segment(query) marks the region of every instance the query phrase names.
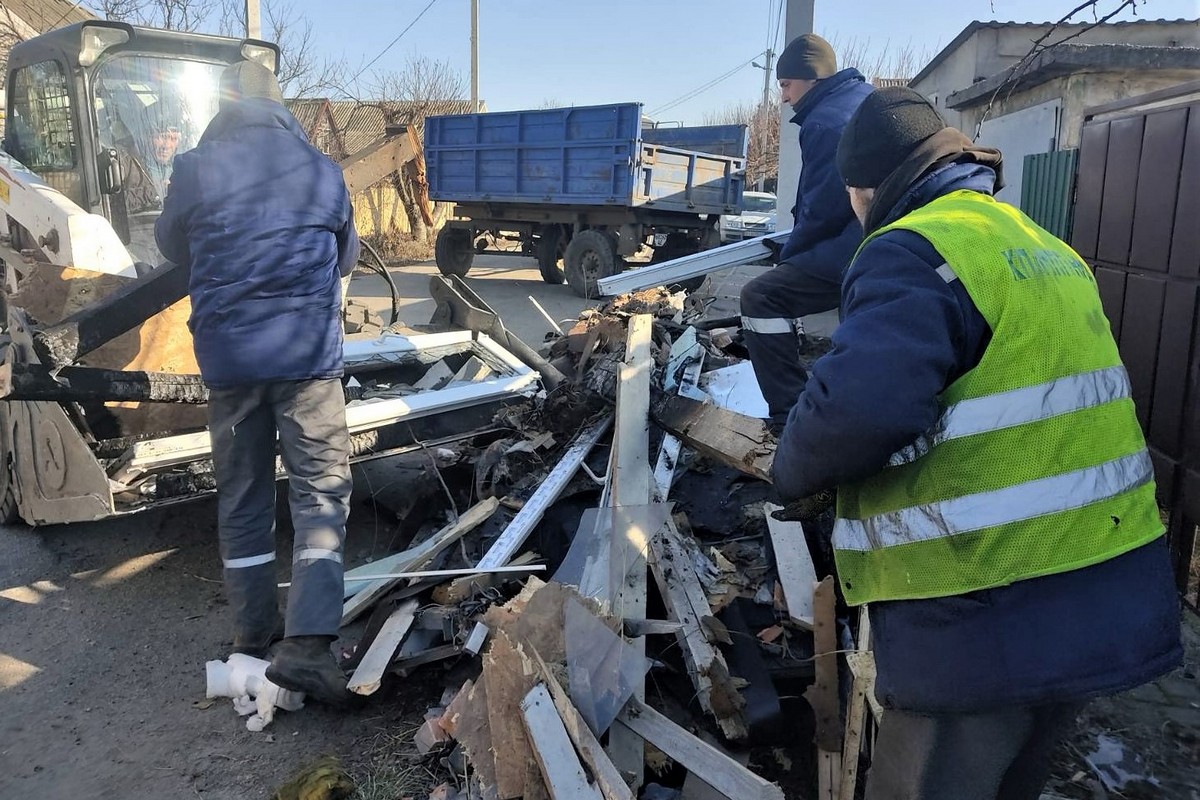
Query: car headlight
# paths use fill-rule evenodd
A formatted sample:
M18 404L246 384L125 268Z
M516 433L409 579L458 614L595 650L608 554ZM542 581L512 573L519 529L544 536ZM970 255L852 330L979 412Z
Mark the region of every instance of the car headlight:
M776 224L774 220L770 220L766 222L766 229L771 232L774 232L776 228Z

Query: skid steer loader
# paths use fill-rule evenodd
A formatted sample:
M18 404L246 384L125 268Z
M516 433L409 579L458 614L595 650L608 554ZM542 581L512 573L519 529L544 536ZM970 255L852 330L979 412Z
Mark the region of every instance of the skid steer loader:
M196 498L215 490L203 404L208 394L199 377L188 329L187 268L164 262L154 244L153 229L169 179L172 156L193 147L217 110L219 77L225 65L249 59L277 71L280 51L269 42L152 29L94 20L61 28L13 46L8 63L6 127L0 162L0 209L7 217L9 238L0 247L0 520L22 519L32 525L88 521ZM414 441L458 436L489 419L496 406L539 391L540 374L488 335L461 331L405 336L385 329L379 336L349 336L345 343L347 414L356 459L377 457L415 446ZM341 164L352 192L366 187L421 153L414 134L409 128L395 130ZM434 365L449 379L421 381Z

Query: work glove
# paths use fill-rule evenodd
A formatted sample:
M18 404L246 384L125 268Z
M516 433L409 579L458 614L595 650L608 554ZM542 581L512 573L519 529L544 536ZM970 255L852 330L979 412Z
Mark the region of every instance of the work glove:
M836 503L836 491L831 489L821 491L809 496L792 501L773 514L774 518L780 521L810 521L818 517Z
M770 260L774 263L778 264L780 261L781 253L785 243L778 242L770 238L765 238L762 243L771 251Z

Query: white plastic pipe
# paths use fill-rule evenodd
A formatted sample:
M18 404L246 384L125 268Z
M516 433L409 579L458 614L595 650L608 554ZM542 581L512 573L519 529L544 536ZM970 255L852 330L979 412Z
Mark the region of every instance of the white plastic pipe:
M256 732L260 731L270 724L277 708L289 711L298 711L304 706L304 693L286 690L269 681L264 674L269 662L244 654L234 653L224 662L216 660L206 662L207 698L229 697L233 699L234 708L240 716L250 715L246 723L247 729Z

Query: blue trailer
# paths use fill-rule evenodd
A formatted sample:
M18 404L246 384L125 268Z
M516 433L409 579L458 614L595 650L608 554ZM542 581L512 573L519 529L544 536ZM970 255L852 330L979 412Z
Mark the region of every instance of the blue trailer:
M437 265L443 274L463 276L469 271L474 254L493 241L519 242L518 254L536 257L543 280L552 283L567 281L576 294L597 297L596 280L619 273L644 244L654 248L653 264L719 245L718 217L741 212L747 137L746 126L720 126L660 128L644 126L641 103L624 104L430 117L425 121L424 146L431 200L455 203L454 217L438 235L435 250Z

